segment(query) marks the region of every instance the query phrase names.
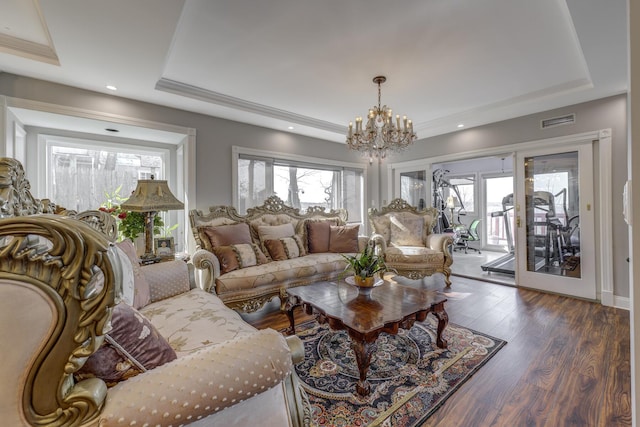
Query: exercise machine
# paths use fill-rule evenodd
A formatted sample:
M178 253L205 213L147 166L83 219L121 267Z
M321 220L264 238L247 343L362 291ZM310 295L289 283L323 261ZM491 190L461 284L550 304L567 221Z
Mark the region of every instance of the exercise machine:
M493 218L499 217L503 218L508 250L507 254L485 264L481 265L482 270L488 272L493 272L510 275L515 275L515 252L511 228L511 223L509 217L509 212L513 210L514 206L514 200L513 193L506 195L502 200L502 210L491 212L490 216Z

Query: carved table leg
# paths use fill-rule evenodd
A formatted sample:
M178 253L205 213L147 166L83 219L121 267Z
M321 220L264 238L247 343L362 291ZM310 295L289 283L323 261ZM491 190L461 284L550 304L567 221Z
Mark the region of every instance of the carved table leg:
M295 307L299 305L299 302L297 298L292 296L287 299L284 305L284 311L288 318L290 324L290 328L287 332L291 335L295 335L295 324L294 311Z
M442 338L442 334L448 323L448 315L445 310L444 306L444 302L440 302L442 303L435 304L433 308L433 313L438 319L437 334L437 338L436 343L439 348L447 348L448 344L446 340Z
M370 385L366 378L370 363L372 354L375 348L375 340L372 342L367 342L363 339L356 339L351 336L351 346L354 352L359 372L359 380L356 385L356 392L361 396L367 396L370 392Z

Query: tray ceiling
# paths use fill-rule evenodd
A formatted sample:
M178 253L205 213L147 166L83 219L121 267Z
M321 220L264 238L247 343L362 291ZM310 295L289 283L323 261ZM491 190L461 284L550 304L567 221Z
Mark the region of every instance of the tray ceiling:
M371 78L385 74L387 81L382 87L382 103L411 118L419 138L456 131L458 123L470 127L626 92L627 80L627 33L626 0L488 0L481 2L409 0L398 3L376 0L305 2L294 0L249 1L153 0L90 2L78 0L19 1L4 0L0 6L0 70L101 92L110 84L119 87L115 95L343 143L347 124L377 102L377 89Z

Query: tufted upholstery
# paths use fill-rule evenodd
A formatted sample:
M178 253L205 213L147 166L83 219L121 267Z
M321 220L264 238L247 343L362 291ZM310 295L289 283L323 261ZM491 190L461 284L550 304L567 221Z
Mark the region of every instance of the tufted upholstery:
M436 273L444 273L446 285L451 286L450 278L452 259L449 248L452 243L452 234L432 234L437 211L433 208L419 210L400 199L395 199L389 205L378 210L373 208L368 211L369 221L373 232L371 239L375 246L377 251L384 254L386 265L401 275L416 279Z

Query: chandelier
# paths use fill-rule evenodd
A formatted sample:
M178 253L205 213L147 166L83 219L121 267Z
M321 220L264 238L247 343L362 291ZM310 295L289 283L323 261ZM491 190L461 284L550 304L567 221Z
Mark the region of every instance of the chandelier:
M378 85L378 105L369 110L365 127L362 126L362 117L356 117L354 131L353 122L349 122L348 135L346 141L349 148L360 152L369 157L369 162L373 163L373 158L384 159L389 151L398 152L405 149L417 139L417 135L414 133L412 121L402 116L402 127L400 115L395 115L395 122L391 109L386 106L381 107L381 84L386 81L386 76L377 76L373 78L373 82Z

